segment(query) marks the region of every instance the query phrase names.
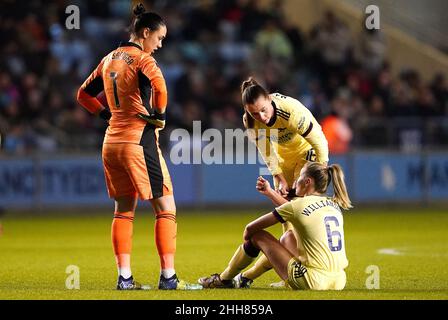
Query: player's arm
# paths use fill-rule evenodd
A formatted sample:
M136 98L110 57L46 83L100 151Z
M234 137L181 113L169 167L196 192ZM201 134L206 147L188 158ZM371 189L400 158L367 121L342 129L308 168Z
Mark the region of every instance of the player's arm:
M300 113L300 111L295 113L293 117L292 116L289 124L293 130L297 131L313 148L316 154L316 162L322 163L324 164L328 163L329 158L329 154L328 143L326 138L321 128L317 123L313 116L308 112L304 112ZM300 104L300 107L296 110L300 110L305 107Z
M275 214L275 209L274 211L266 214L253 221L247 225L245 229L243 234L243 238L245 241L248 240L257 232L270 227L280 222L278 218Z
M271 188L269 181L260 176L257 180L256 187L256 188L259 192L267 197L272 201L275 206L279 206L289 201L284 198L284 197L277 192Z
M256 146L262 157L266 165L273 176L283 174L283 172L279 165L280 161L279 162L279 157L275 149L276 149L273 143L271 143L270 139L266 137L266 133L260 133L257 137L256 142Z
M243 237L244 237L244 240L249 240L253 234L259 231L267 228L278 223L284 223L291 220L294 214L294 210L292 202L286 202L280 206L276 207L273 211L253 221L246 226Z
M249 119L246 117L250 117L245 113L243 116L243 122L244 126L247 130L249 140L253 142L256 146L266 165L271 173L275 179L279 179L279 186L284 186L284 192L287 193L287 189L288 187L285 179L284 179L282 170L279 165L280 161L274 145L266 135L266 130L255 129L249 126Z
M139 117L159 128L164 128L165 124L166 115L165 113L167 105L168 99L168 94L165 80L162 73L160 69L153 58L149 56L147 56L142 59L140 68L143 74L148 78L151 83L152 92L151 93L151 105L154 110L153 112L148 112L148 114L139 113Z
M104 58L97 67L89 76L81 86L78 91L77 96L77 100L79 104L92 114L100 117L107 121L111 118L111 114L109 110L103 106L97 98L98 94L104 90L104 85L102 77L102 70Z
M273 177L276 182L277 191L281 196L286 197L289 191L289 187L282 170L279 164L280 164L279 157L275 146L265 134L261 133L258 137L256 144L257 148L261 155L265 163Z
M329 158L329 154L328 143L326 138L323 132L320 127L316 129L312 122L310 122L310 126L303 136L308 143L312 146L316 153L316 162L324 164L328 164Z
M282 170L279 165L279 157L276 151L275 147L266 136L266 130L259 131L253 128L250 124L250 116L246 112L243 116L243 122L244 126L247 130L248 135L249 139L255 144L266 165L273 176L277 183L278 191L283 197L287 196L289 189L288 185L284 176Z
M256 146L268 168L272 175L283 174L282 170L279 165L279 158L274 146L266 135L267 134L266 130L253 128L248 125L250 116L245 113L243 116L243 122L244 126L247 130L249 140L253 142Z

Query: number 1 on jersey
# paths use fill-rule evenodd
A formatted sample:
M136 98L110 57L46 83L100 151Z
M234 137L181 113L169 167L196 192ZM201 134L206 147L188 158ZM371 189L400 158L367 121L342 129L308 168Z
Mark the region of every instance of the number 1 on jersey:
M116 108L118 108L120 107L120 103L118 98L118 94L117 81L118 72L110 72L110 77L112 78L113 82L113 88L115 103Z

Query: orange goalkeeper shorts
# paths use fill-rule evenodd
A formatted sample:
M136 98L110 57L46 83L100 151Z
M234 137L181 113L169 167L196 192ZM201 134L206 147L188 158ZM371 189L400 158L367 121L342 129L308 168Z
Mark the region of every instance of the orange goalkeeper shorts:
M159 148L156 139L153 144L145 146L124 143L120 144L103 144L102 155L106 184L109 196L112 198L129 195L138 195L141 200L155 199L167 195L172 195L173 191L171 179L164 159Z

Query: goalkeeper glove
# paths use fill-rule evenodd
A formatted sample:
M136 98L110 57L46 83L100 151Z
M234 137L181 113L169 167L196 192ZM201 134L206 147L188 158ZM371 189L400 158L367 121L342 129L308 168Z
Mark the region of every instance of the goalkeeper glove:
M150 124L151 124L157 128L159 128L163 129L165 126L166 114L164 113L159 113L156 111L152 113L151 113L148 115L141 113L138 114L138 117L146 121Z
M104 119L105 121L109 121L112 115L110 111L108 109L104 109L98 114L100 118Z

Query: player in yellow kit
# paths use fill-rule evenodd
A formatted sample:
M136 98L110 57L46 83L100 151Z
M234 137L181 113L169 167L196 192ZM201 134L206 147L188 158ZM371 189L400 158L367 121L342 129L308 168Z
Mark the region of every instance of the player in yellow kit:
M309 110L299 101L293 98L277 93L270 94L251 77L242 83L242 102L244 106L245 113L243 117L245 128L249 129L250 137L256 144L270 172L273 176L276 189L285 197L291 188L293 183L297 178L302 167L308 161L314 161L325 164L328 162L328 144L319 124Z
M273 176L275 188L282 196L286 198L305 163L309 161L314 161L324 164L328 163L328 144L320 126L310 111L299 100L277 93L270 94L251 77L241 85L242 101L245 112L243 118L244 125L248 129L249 137L254 141L270 172ZM238 286L247 287L255 279L273 267L263 255L253 267L245 272L240 279ZM295 231L289 223L284 223L283 227L284 233L288 230Z
M247 225L243 235L245 242L237 249L228 266L222 273L199 279L204 288L230 288L234 287L232 278L249 265L258 255L261 249L266 256L279 276L293 289L310 290L342 290L346 283L346 275L344 270L348 265L345 249L342 209L348 209L352 207L345 185L343 171L339 165L326 166L318 163L308 163L302 169L295 185L297 198L289 202L271 188L269 182L260 177L257 182L257 189L272 200L278 207ZM287 231L279 241L267 231L263 230L279 222L289 221L300 238L295 240L301 245L291 249L289 245L295 236L293 232ZM327 189L332 181L334 189L334 197L326 196ZM222 279L224 273L227 280Z

